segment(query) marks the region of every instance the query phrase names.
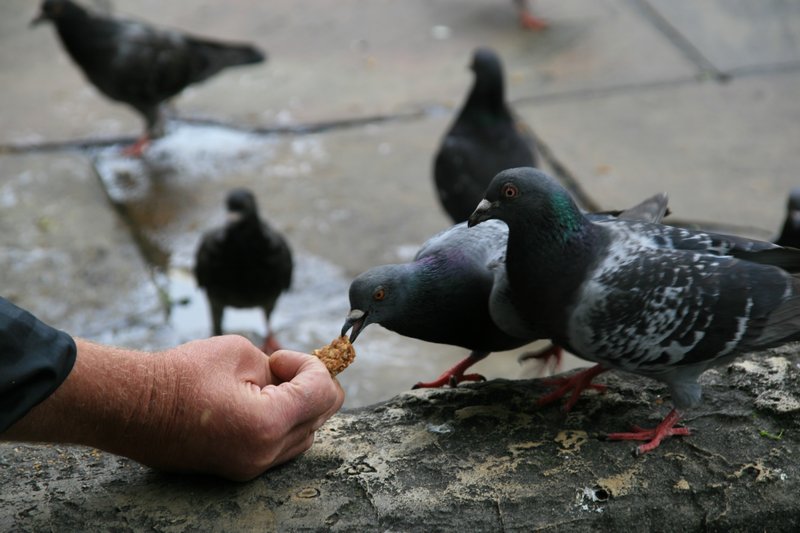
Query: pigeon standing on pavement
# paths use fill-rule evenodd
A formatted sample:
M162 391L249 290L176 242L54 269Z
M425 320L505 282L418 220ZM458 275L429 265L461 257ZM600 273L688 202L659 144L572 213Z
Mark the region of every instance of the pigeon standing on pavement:
M495 221L472 229L461 223L441 232L428 240L410 263L377 266L361 274L352 282L349 292L351 308L342 330L344 336L352 327L351 342L369 324L376 323L402 335L430 342L461 346L471 351L467 357L432 381L417 383L415 387L438 387L483 379L479 374L465 374L466 370L492 352L513 349L547 336L519 319L509 299L505 271L505 255L508 230L505 224ZM641 220L660 221L666 212L667 195L659 194L622 213L589 215L594 220L608 220L614 216L631 217ZM532 357L560 356L560 347L552 346L537 353Z
M790 193L787 204L787 214L779 236L775 241L775 244L787 247L800 248L800 187L795 187Z
M145 132L134 145L125 151L131 155L140 155L151 139L163 135L164 121L161 109L162 103L178 94L189 85L206 80L227 67L264 62L266 56L253 45L238 43L226 43L197 37L166 29L158 29L141 22L108 17L94 13L70 0L45 0L32 24L51 21L55 26L64 48L94 86L111 99L128 104L141 114L145 122Z
M526 125L515 116L505 100L503 68L499 57L492 49L479 48L474 52L471 67L476 77L467 99L451 127L443 139L434 160L434 180L440 202L454 223L465 222L481 198L488 184L497 173L508 168L527 166L535 167L537 163L533 139Z
M270 317L280 295L290 287L293 267L292 255L285 238L260 218L254 194L248 189L238 188L230 191L226 199L228 222L223 226L204 233L197 251L194 272L199 286L205 290L210 305L213 335L221 335L224 307L244 308L261 307L264 313L267 332L262 350L269 354L280 348L274 336L270 323Z
M649 441L636 449L640 454L656 448L665 436L689 434L686 427L674 427L681 417L679 410L698 404L702 394L696 378L710 366L725 364L743 352L767 348L800 339L800 250L780 247L770 243L627 220L614 220L599 224L582 214L567 191L552 179L532 168L507 169L494 178L468 223L472 226L493 218L507 223L509 231L506 265L513 306L526 322L541 328L552 340L580 357L602 365L655 378L667 384L675 407L656 428L612 435L608 438Z

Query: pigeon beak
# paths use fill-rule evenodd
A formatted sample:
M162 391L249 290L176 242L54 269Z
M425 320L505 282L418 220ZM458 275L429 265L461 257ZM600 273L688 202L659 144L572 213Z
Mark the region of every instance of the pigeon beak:
M359 309L352 309L348 315L341 331L341 335L344 336L352 327L352 332L349 337L351 343L355 341L360 332L362 331L366 324L366 319L367 313Z
M468 227L472 227L491 218L492 218L491 209L496 205L483 198L468 219Z

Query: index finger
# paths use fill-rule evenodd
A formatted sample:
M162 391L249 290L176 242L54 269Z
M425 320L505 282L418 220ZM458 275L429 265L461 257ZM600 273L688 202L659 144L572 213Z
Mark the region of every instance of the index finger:
M323 363L318 358L305 353L288 350L278 350L269 357L269 363L270 371L278 380L283 382L293 380L299 373L310 371L318 372L330 375Z

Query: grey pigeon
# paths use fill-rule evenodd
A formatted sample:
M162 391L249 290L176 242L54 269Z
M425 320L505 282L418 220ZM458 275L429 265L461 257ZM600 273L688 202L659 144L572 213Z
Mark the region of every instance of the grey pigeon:
M800 339L800 250L780 247L770 243L629 220L612 220L599 224L583 215L567 191L554 180L534 169L521 168L504 171L494 178L469 221L471 226L495 218L507 223L509 230L506 266L513 304L524 321L541 328L552 340L582 358L599 363L604 368L614 368L655 378L667 384L675 407L656 429L609 435L612 439L633 439L650 441L636 448L641 453L654 449L666 435L688 434L688 428L675 428L681 410L697 404L702 396L697 377L709 367L727 363L741 353L771 347Z
M508 168L537 165L533 139L525 124L515 117L505 100L503 70L500 58L492 49L478 48L474 53L471 65L475 78L467 99L449 130L444 137L434 160L434 180L440 202L454 223L466 221L481 198L490 180L499 172Z
M463 347L471 351L468 356L433 381L416 383L416 387L454 386L463 381L483 379L480 375L463 373L471 366L493 352L516 348L545 337L541 332L519 320L509 299L504 264L508 231L504 223L494 222L469 230L464 222L445 230L431 238L421 247L411 263L376 266L358 276L351 284L349 292L351 310L342 329L342 336L352 327L351 342L369 324L376 323L402 335L426 341ZM617 216L632 216L646 220L661 220L665 213L667 198L661 193L628 210L620 213L589 215L594 220L605 220ZM551 347L534 356L558 355L561 348Z
M94 86L111 99L128 104L141 114L145 122L145 133L127 153L139 156L149 139L163 135L163 118L160 107L163 102L177 95L188 86L205 80L227 67L264 62L266 56L251 44L227 43L197 37L166 29L157 29L142 22L107 17L93 12L70 0L45 0L32 24L51 21L55 26L64 48Z
M779 236L774 243L786 247L800 248L800 187L796 187L790 192L787 204L787 210L786 217Z
M263 309L267 328L267 334L262 348L267 354L279 349L270 325L270 317L280 295L290 288L293 268L292 254L285 238L259 217L256 200L249 189L239 188L229 191L226 201L228 221L224 226L213 229L204 234L197 250L194 272L199 286L205 290L210 305L213 335L222 335L222 320L225 307L244 308L259 307Z

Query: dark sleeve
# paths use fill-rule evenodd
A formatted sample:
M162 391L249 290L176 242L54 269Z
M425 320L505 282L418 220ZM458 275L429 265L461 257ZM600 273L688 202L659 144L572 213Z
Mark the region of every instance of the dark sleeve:
M32 408L52 394L63 382L73 367L76 356L76 348L74 340L68 335L45 324L29 313L0 297L0 434L21 418Z

